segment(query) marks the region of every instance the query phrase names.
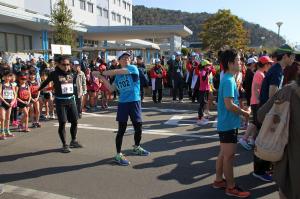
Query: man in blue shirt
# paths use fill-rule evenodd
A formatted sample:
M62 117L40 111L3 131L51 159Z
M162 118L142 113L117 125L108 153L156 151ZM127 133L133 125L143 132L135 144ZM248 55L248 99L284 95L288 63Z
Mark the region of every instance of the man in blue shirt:
M216 164L216 178L212 186L217 189L225 188L226 195L239 197L240 198L245 198L250 196L250 192L244 191L239 188L235 183L233 174L234 158L236 151L238 129L240 126L240 115L248 118L250 114L250 110L244 110L239 107L238 95L238 91L234 76L240 71L241 63L240 56L237 51L233 50L227 50L223 52L221 60L224 70L224 75L220 83L218 97L218 121L217 128L219 133L220 143L220 152ZM226 177L223 180L223 174Z
M268 100L270 98L281 88L283 84L283 80L284 76L283 75L283 71L285 67L290 66L294 62L295 56L293 53L293 49L288 45L285 44L276 50L276 53L277 63L272 66L267 73L264 80L263 81L261 89L260 98L260 106L264 105Z
M294 52L293 48L286 44L277 49L275 52L277 63L274 64L269 70L265 76L265 77L263 81L260 93L260 107L262 106L282 87L283 83L284 76L284 72L283 72L285 68L293 63L295 58ZM268 174L268 170L269 172L271 167L271 162L266 161L262 160L254 155L254 169L253 176L263 181L268 182L272 181L272 176Z
M121 152L122 142L127 126L128 116L130 118L134 127L135 133L134 138L135 144L133 149L133 153L137 155L144 156L150 155L150 153L141 147L140 144L142 132L142 112L141 108L140 85L139 72L137 67L133 65L130 65L130 59L131 55L127 52L122 52L119 58L119 62L122 68L113 70L105 71L100 75L100 79L104 82L105 86L112 92L118 90L120 94L117 113L118 129L116 140L116 144L117 154L115 157L115 161L119 164L125 166L129 165L130 163ZM115 80L112 86L109 82L104 76L115 76Z

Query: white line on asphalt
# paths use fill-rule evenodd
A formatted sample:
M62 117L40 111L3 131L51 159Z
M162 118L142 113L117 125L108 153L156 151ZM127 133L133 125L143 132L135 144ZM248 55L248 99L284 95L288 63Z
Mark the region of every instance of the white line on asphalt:
M151 129L153 130L147 129L143 129L143 134L153 135L170 136L186 137L195 138L201 138L199 139L205 138L214 139L218 138L218 134L209 135L207 136L195 135L192 133L199 133L199 131L190 131L189 134L172 133L172 131L163 130ZM81 129L85 129L102 131L107 132L116 132L118 129L109 128L95 127L84 124L78 124L78 128ZM130 128L128 128L127 131L130 135L130 133L134 133L134 129ZM59 126L59 124L58 123L54 123L54 126ZM70 124L67 124L66 127L70 127ZM215 131L214 129L210 129L209 131Z
M175 109L166 109L155 107L142 107L142 110L152 110L165 113L189 113L194 112L193 110L189 110ZM113 106L108 109L111 109L115 110L118 108L115 106Z
M4 193L11 193L17 195L28 197L36 199L76 199L74 198L65 196L52 193L31 189L20 187L9 185L4 185Z
M113 115L106 114L92 113L83 113L83 115L85 118L88 117L101 117L114 118L117 116Z

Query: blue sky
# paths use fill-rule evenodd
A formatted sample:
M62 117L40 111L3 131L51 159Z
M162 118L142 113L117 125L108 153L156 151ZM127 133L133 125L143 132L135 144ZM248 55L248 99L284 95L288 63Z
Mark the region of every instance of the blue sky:
M278 30L276 22L281 21L283 23L280 34L286 39L294 44L296 43L300 44L300 25L299 21L300 17L300 0L231 0L133 0L134 5L144 5L147 7L154 7L174 10L178 10L190 12L202 12L215 13L219 9L230 9L232 13L250 22L256 23L266 28L277 32Z

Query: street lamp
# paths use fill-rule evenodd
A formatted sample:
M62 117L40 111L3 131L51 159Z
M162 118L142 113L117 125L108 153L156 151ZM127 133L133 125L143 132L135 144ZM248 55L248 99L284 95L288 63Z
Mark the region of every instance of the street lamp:
M262 35L261 40L262 41L261 45L263 48L265 37L263 36Z
M276 24L278 27L278 39L280 35L280 29L283 24L283 22L277 22Z

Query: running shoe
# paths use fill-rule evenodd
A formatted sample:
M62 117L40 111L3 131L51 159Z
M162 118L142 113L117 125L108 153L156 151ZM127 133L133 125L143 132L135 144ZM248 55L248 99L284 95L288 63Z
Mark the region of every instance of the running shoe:
M181 99L180 101L179 99L179 103L183 103L185 102Z
M262 175L257 174L253 172L253 174L252 175L256 178L260 179L261 181L268 182L272 182L273 180L272 176L266 173Z
M36 126L37 128L41 128L41 124L38 122L36 122Z
M53 120L56 119L55 114L52 114L49 118Z
M239 139L239 144L245 149L249 151L253 148L246 142L248 141L242 138Z
M232 188L226 188L226 195L231 196L237 197L240 198L247 198L251 195L250 192L246 191L243 191L240 187L236 186Z
M70 153L72 151L68 145L64 145L62 148L61 152L64 153Z
M203 117L203 118L198 120L197 123L197 125L202 125L200 126L204 125L207 125L209 121L209 120Z
M14 127L18 127L18 120L17 122L16 120L12 122L12 126Z
M150 154L150 152L149 152L141 147L142 146L134 146L133 148L133 152L135 155L144 156L149 156Z
M248 144L253 147L255 146L255 141L252 137L251 139L250 137L249 142Z
M114 161L118 164L122 166L126 166L130 165L130 163L122 153L118 154L117 154L114 159Z
M12 138L16 136L10 132L10 129L4 129L4 130L5 137Z
M212 186L213 188L218 189L225 189L226 187L226 180L224 179L221 181L214 181L213 185Z
M35 121L33 124L32 122L32 127L30 128L36 128L37 127Z
M70 144L70 148L83 148L83 146L77 141L71 141Z

